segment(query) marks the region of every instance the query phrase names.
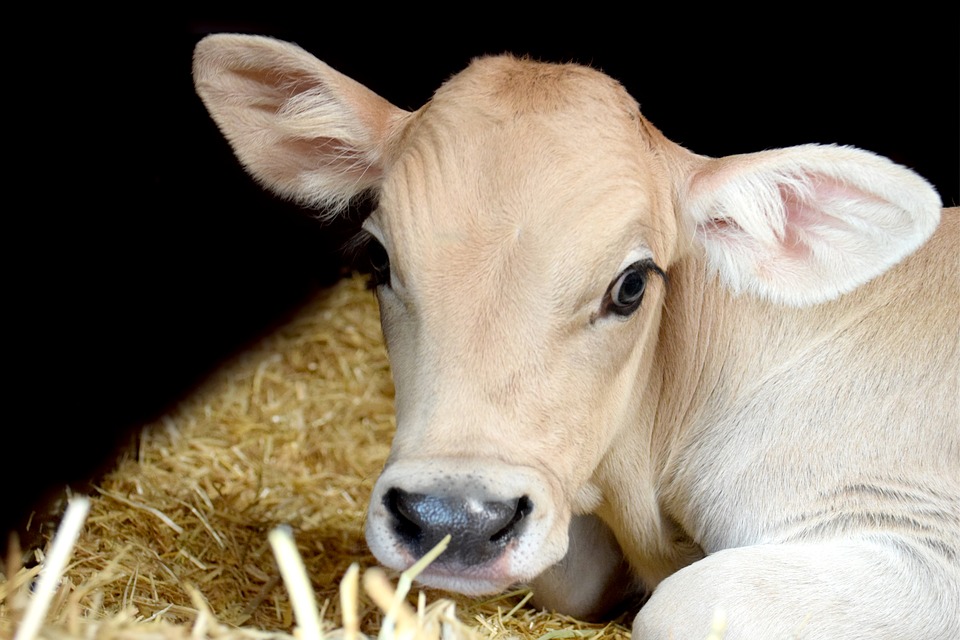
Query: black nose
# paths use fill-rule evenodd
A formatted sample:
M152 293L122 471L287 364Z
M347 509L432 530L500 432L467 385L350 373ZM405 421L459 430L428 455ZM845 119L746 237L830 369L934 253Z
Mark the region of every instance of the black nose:
M440 496L411 493L394 487L385 494L384 503L391 515L397 538L417 559L431 549L447 534L451 535L450 545L437 562L459 566L474 566L482 564L498 556L510 541L520 534L524 525L524 519L533 509L533 503L525 496L505 501L487 501L461 496Z

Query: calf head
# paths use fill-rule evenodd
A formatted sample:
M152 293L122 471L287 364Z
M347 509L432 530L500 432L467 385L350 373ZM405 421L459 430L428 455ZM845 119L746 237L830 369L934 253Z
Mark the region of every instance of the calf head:
M571 514L591 512L608 499L594 481L597 468L617 451L615 444L625 429L649 431L656 405L657 337L665 298L679 295L667 283L670 267L687 256L702 256L729 286L792 305L828 300L878 274L921 243L935 225L940 203L920 178L864 151L811 146L715 160L695 155L668 141L640 115L636 104L620 85L597 71L574 65L552 65L508 57L482 58L443 85L428 104L413 113L401 110L292 45L261 37L219 35L206 38L196 48L194 71L198 92L244 165L265 187L334 215L355 196L373 190L379 204L364 224L396 389L397 432L388 462L373 491L367 522L367 540L380 562L403 569L449 533L451 546L420 578L427 583L467 593L492 592L532 578L565 555Z

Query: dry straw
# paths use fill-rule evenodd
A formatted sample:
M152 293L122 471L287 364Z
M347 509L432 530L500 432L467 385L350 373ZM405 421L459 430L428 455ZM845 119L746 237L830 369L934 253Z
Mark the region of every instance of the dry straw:
M63 546L10 551L0 583L0 638L120 640L235 639L357 639L379 637L388 640L626 638L629 632L620 624L592 625L531 608L526 588L484 600L410 590L414 574L392 575L378 569L363 540L364 513L370 491L388 452L393 430L393 391L374 298L357 276L322 294L284 326L226 366L159 422L143 427L136 449L123 458L89 498L87 519L73 515L63 520ZM55 554L64 567L54 567Z

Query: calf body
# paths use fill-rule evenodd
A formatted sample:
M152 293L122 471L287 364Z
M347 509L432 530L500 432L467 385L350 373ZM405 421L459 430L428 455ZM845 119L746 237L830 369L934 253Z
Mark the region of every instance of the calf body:
M247 169L269 189L335 214L352 197L373 190L379 204L363 226L371 247L383 326L396 384L397 432L388 462L372 493L366 539L381 563L403 569L449 532L452 546L420 578L428 584L476 595L531 581L540 604L584 617L648 598L633 625L636 638L704 637L717 607L726 611L730 637L955 638L960 632L960 420L958 409L959 213L942 213L936 193L918 175L863 150L812 145L718 159L700 157L669 141L640 114L636 104L617 82L592 69L501 57L480 59L441 87L430 102L415 113L401 110L294 46L266 38L218 34L197 45L194 71L198 92Z

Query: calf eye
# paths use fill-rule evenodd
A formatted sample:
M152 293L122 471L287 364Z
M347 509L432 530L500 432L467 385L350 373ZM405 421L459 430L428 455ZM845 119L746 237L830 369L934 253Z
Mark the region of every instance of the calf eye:
M636 262L625 268L609 286L601 311L602 314L611 313L623 317L630 316L641 304L649 275L652 272L664 277L662 270L651 260L645 259Z
M640 305L646 286L647 274L646 269L642 269L639 263L635 263L626 268L611 285L609 293L609 311L625 316L633 312Z
M372 278L372 286L377 287L384 285L389 286L390 282L390 265L389 256L385 248L380 241L371 235L366 247L367 260Z

